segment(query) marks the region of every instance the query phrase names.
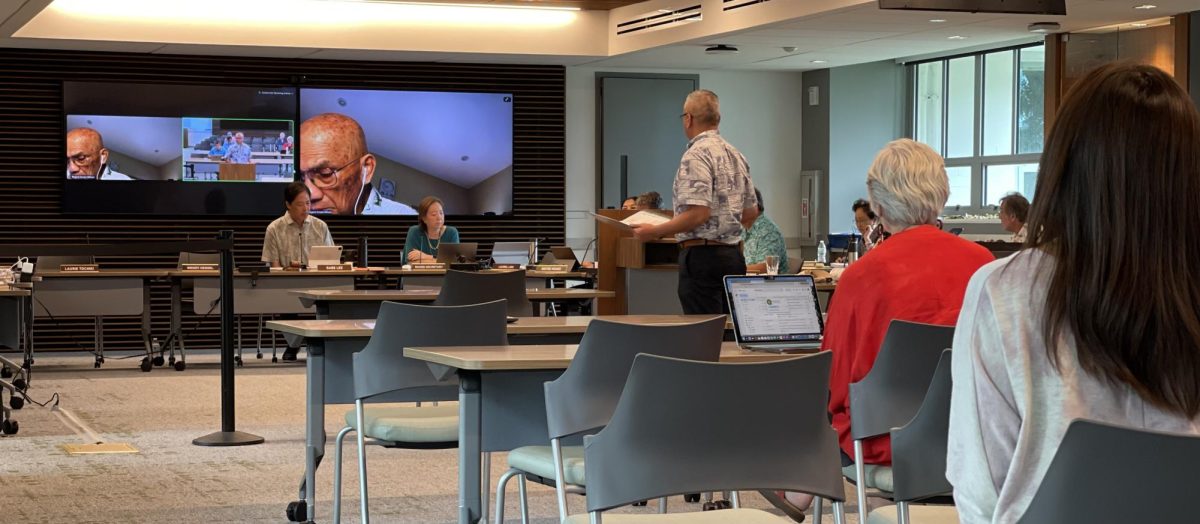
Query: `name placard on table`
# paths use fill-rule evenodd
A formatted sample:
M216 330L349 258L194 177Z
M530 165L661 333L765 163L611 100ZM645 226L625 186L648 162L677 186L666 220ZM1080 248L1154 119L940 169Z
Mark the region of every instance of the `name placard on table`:
M562 272L564 273L569 271L570 267L564 264L538 264L530 267L532 270L546 272Z
M218 269L218 264L182 264L181 269L185 271L209 271Z
M442 263L416 263L411 265L413 270L442 270L446 269L446 264Z
M317 270L324 271L333 271L352 270L353 268L352 264L348 263L341 264L321 264L317 265Z
M495 269L506 269L513 270L522 269L522 266L520 264L504 263L497 263L492 266Z
M97 272L99 269L98 264L62 264L59 268L60 271L65 272Z

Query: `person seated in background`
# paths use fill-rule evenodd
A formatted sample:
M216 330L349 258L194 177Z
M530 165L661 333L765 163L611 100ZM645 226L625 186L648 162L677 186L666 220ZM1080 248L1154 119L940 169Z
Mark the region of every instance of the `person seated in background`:
M436 196L427 196L421 200L418 206L418 224L410 227L405 238L404 252L408 263L431 263L436 262L437 247L443 242L456 243L460 241L459 233L455 227L445 225L445 216L443 202Z
M315 245L333 246L334 244L327 225L319 219L309 214L310 195L306 186L301 182L291 182L284 189L285 214L271 223L266 230L262 252L261 261L270 263L272 267L301 268L307 261L311 247ZM300 347L290 345L282 356L283 360L295 360Z
M940 325L953 325L957 319L969 278L981 267L994 259L988 250L974 243L939 230L934 225L949 196L949 182L942 157L927 145L908 139L900 139L887 144L877 155L867 173L867 192L873 209L883 227L892 232L890 239L877 245L869 254L845 269L840 278L835 299L830 302L822 350L833 351L828 409L843 452L843 465L848 476L853 474L853 442L850 425L849 384L863 379L872 368L889 325L894 319ZM865 463L891 466L890 436L885 435L866 440L863 444ZM789 493L785 500L802 510L811 502L811 496Z
M638 196L635 203L635 209L640 210L656 210L661 209L662 203L662 199L659 193L651 190L650 192L644 193Z
M278 137L274 140L273 145L275 151L283 151L284 147L287 142L287 136L285 131L281 131Z
M952 367L953 380L946 476L952 485L961 523L1015 522L1021 519L1043 480L1069 424L1077 418L1140 429L1200 436L1200 277L1192 262L1200 257L1200 210L1192 201L1200 190L1200 116L1189 95L1169 74L1151 66L1117 62L1091 71L1071 87L1047 135L1036 186L1037 204L1029 212L1027 249L983 267L971 280L954 337ZM1119 279L1112 276L1112 268L1125 268Z
M623 202L621 208L623 210L636 210L637 197L627 197Z
M863 239L863 253L868 252L888 236L883 225L878 218L875 212L872 211L871 205L867 200L859 199L852 204L852 211L854 214L856 227ZM942 229L939 224L938 229Z
M252 150L250 146L244 143L244 133L238 132L233 136L234 143L228 146L223 158L224 161L237 164L247 164L251 163L251 158Z
M778 256L779 262L778 272L782 274L789 273L789 268L785 242L780 230L776 224L764 214L765 208L761 192L756 187L755 192L758 202L758 215L750 225L743 224L746 230L744 237L744 247L743 251L747 265L747 272L758 273L766 272L766 265L765 260L768 255Z
M212 139L212 144L208 152L208 156L220 158L224 157L227 151L225 146L221 137L215 137Z
M294 140L293 136L287 136L285 141L282 146L280 150L281 154L293 154L295 149L294 144Z
M1011 193L1000 199L999 216L1003 229L1014 234L1010 242L1024 243L1027 236L1026 221L1030 206L1029 201L1022 195L1018 193Z

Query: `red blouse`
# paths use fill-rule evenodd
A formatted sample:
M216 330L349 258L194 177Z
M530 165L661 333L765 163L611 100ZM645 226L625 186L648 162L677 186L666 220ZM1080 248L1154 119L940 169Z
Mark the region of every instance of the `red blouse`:
M995 258L985 247L939 230L933 226L920 226L894 234L844 271L829 307L825 335L821 348L832 350L833 358L831 373L829 410L842 448L848 456L853 456L853 442L850 431L849 384L863 379L872 368L890 321L894 319L942 325L955 325L970 277L982 266ZM884 435L864 441L864 463L891 465L890 436Z

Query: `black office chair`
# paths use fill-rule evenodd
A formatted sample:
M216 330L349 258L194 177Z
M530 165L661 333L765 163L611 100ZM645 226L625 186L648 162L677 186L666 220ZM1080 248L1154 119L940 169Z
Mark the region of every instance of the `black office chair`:
M445 275L441 289L433 305L442 306L458 306L476 304L502 299L507 299L508 316L522 317L533 316L533 307L526 294L526 281L525 272L521 270L483 273L448 270Z

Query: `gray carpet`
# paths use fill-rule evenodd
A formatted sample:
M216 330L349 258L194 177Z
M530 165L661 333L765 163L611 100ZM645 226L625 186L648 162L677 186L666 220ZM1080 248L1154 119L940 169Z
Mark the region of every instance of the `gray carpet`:
M107 441L130 443L141 451L133 455L68 456L60 445L84 442L47 409L32 405L14 413L21 430L16 436L0 438L0 521L18 523L286 522L284 507L295 498L303 470L304 366L251 360L237 373L238 429L266 437L266 444L246 447L210 448L192 446L191 439L220 429L219 384L215 354L200 354L189 357L189 369L183 373L161 367L148 374L137 371L137 360L109 360L103 369L93 370L89 356L55 356L38 358L30 394L40 402L59 392L62 405L88 424ZM456 521L456 450L418 451L368 448L372 519L378 522L450 523ZM326 410L330 442L326 461L317 474L318 522L331 521L332 442L347 407L335 406ZM532 484L529 491L533 522L549 524L557 520L553 490ZM343 521L357 522L358 488L354 445L348 445ZM515 484L511 484L506 520L519 521ZM741 493L744 507L770 508L757 493ZM675 496L670 503L671 512L700 510ZM493 483L506 467L502 453L493 459ZM573 511L583 511L583 497L570 496ZM652 503L649 508L627 508L620 512L656 511ZM853 487L847 484L846 495L853 499Z

